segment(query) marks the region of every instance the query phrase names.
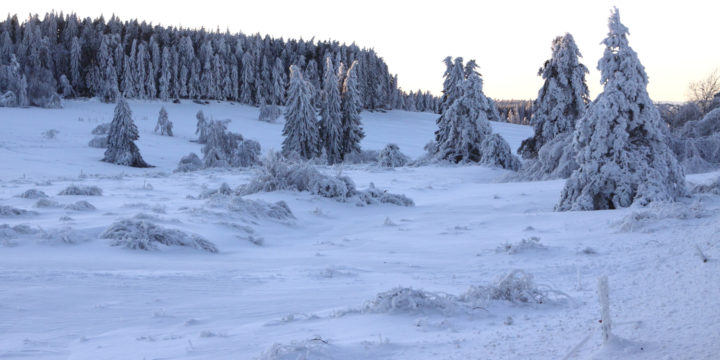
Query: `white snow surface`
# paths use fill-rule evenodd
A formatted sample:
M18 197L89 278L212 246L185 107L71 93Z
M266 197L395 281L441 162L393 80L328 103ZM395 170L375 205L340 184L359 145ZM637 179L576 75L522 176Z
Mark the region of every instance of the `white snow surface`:
M232 200L200 199L198 195L227 183L233 189L251 179L254 169L211 169L187 173L172 173L181 157L201 150L195 139L195 113L202 108L208 119L230 119L229 130L258 141L265 151L280 149L283 118L276 123L257 122L258 109L230 103L193 104L129 101L141 137L137 144L150 169L137 169L100 162L104 150L87 147L93 127L111 120L114 105L90 100L66 102L64 110L0 108L0 204L6 211L0 212L0 359L622 359L716 359L720 349L720 196L700 193L675 203L606 211L553 213L564 181L499 183L508 171L473 165L436 165L390 169L372 165L320 167L324 173L349 175L361 190L374 185L413 198L415 206L374 205L361 207L304 193L282 191L244 196L268 205L284 200L294 217L265 216L258 206L225 206ZM362 148L379 150L389 143L397 143L402 152L414 158L422 156L424 145L434 138L436 114L393 111L361 114L366 135ZM200 236L216 245L218 254L187 247L162 247L152 252L114 246L101 235L111 224L128 218ZM503 276L517 270L532 276L533 286L554 300L541 303L503 300L503 294L487 297L483 289L499 289ZM613 340L603 345L600 328L601 309L596 292L597 278L608 275ZM503 136L514 150L533 132L530 127L493 122L493 131ZM163 104L175 126L175 138L154 134L155 119ZM102 196L57 195L70 185L100 187ZM708 184L720 176L719 172L688 176L689 183ZM19 197L31 188L44 192L48 198ZM520 251L497 251L524 243L534 244ZM50 128L59 131L52 140L42 136ZM73 206L84 200L95 208ZM697 248L709 259L704 263Z

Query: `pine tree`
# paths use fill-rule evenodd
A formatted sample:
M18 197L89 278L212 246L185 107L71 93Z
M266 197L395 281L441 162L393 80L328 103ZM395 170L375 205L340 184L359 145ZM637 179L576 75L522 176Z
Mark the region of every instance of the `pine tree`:
M342 89L342 122L343 136L342 149L343 155L351 153L357 153L361 151L360 144L365 135L362 126L360 115L362 108L362 103L358 83L358 62L356 59L350 67L345 78Z
M123 97L128 98L132 98L136 97L136 87L134 81L135 77L133 72L134 64L127 55L125 56L123 72L122 81L122 93Z
M282 105L285 101L286 76L285 74L283 62L281 58L276 58L276 60L272 72L272 79L273 83L272 90L272 105Z
M452 105L459 96L459 84L465 79L463 64L463 59L460 57L456 57L454 63L449 56L444 59L446 66L446 70L444 75L445 79L443 85L443 101L441 107L443 113L452 106ZM437 121L438 129L435 133L435 142L438 144L445 143L450 130L448 120L442 114ZM416 111L415 105L415 101L412 101L408 104L411 111Z
M80 89L82 82L82 78L80 74L81 54L81 48L77 37L73 37L70 50L70 71L71 83L73 87L78 90Z
M148 62L147 77L146 75L145 90L146 96L151 99L155 98L157 94L157 90L156 88L154 75L155 71L152 62Z
M138 130L132 119L132 113L128 104L124 99L119 99L114 112L114 117L110 125L107 147L103 161L125 166L138 167L150 167L143 159L134 141L139 138Z
M619 11L615 7L610 14L608 36L603 42L606 48L598 64L604 90L590 106L584 116L577 123L574 134L574 144L579 168L574 171L566 183L556 210L589 210L614 209L635 204L643 205L656 201L673 201L686 192L683 171L665 142L659 113L647 93L648 77L635 52L629 45L627 37L629 29L620 22Z
M247 104L254 104L253 99L253 95L254 89L253 84L255 80L255 69L254 60L252 55L249 50L243 54L242 59L242 83L240 91L240 102Z
M326 63L323 82L323 94L320 115L321 118L320 129L321 140L330 165L342 161L342 145L343 135L340 92L338 86L338 80L330 57L326 57Z
M197 142L201 144L205 144L207 142L207 138L208 122L205 118L204 114L201 109L196 115L197 122L196 127L196 132L195 132L198 136Z
M537 158L540 148L559 135L574 130L576 120L584 115L589 96L589 91L585 79L588 69L578 61L581 55L570 33L553 39L552 48L552 56L540 69L538 75L544 79L544 83L533 105L533 113L530 121L534 128L534 136L523 141L518 151L525 159Z
M156 133L160 131L160 135L166 135L172 137L173 135L172 129L173 125L171 121L169 121L167 111L163 105L160 110L156 126L154 130Z
M164 101L168 100L170 96L170 88L171 72L172 68L170 52L167 46L164 46L162 52L162 57L160 73L159 84L159 98Z
M320 146L316 115L313 107L310 101L311 93L311 85L303 79L302 71L295 65L290 66L290 79L286 99L285 124L283 130L284 139L282 145L282 152L286 157L294 153L305 159L310 159L316 157L319 153Z

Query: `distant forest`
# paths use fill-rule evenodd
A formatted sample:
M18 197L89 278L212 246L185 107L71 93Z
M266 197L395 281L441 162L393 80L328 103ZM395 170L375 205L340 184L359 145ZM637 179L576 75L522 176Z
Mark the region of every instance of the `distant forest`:
M364 110L402 109L412 111L438 112L439 99L428 92L405 92L398 88L398 77L389 72L387 64L371 49L329 41L278 39L266 36L159 26L136 20L122 21L115 16L106 21L103 17L79 19L75 14L64 15L50 12L41 19L36 15L21 22L15 14L0 23L0 106L58 106L60 98L97 97L106 102L115 102L118 97L163 100L185 99L228 100L258 106L262 103L280 105L284 103L290 66L297 65L316 89L316 97L321 94L324 59L330 56L336 72L340 66L347 66L358 59L359 88Z

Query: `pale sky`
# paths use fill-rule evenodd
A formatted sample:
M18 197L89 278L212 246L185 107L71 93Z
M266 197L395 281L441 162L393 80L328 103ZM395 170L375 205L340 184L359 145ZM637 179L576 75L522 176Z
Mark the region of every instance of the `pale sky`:
M13 1L3 5L3 10L23 18L30 13L43 14L50 10L77 13L80 17L117 14L122 20L136 18L155 24L228 29L232 32L269 34L273 37L331 39L373 48L385 59L392 73L398 73L400 86L406 90L424 89L440 94L444 69L443 58L449 55L477 60L484 78L486 95L498 99L534 99L542 82L536 75L539 68L549 56L552 38L569 32L573 35L584 57L582 62L591 70L587 80L593 98L601 91L596 66L604 48L600 43L607 33L607 19L613 4L619 7L622 22L630 29L630 44L638 54L650 78L649 94L656 101L684 101L688 83L702 78L720 66L720 46L718 42L718 17L720 13L720 1L703 0L665 1L582 1L578 0L516 1L511 0L483 1L434 0L400 1L359 0L353 1L307 0L297 1L264 0L228 2L213 0L174 3L131 0L116 1L56 0Z

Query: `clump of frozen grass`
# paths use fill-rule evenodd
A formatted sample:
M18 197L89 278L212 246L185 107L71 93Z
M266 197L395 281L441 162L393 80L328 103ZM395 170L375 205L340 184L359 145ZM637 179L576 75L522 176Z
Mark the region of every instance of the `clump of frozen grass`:
M295 163L283 158L281 154L275 153L270 153L249 183L239 189L240 194L250 194L263 191L267 192L283 190L300 191L306 191L312 194L341 201L353 201L359 205L367 205L379 203L386 203L404 206L414 206L413 201L403 195L393 194L375 188L372 184L368 190L357 190L354 181L347 176L339 175L335 176L325 175L319 172L316 167L306 162Z
M49 140L55 139L57 135L57 134L61 133L57 130L55 129L50 129L41 133L42 137Z
M82 200L71 204L67 204L64 208L68 210L79 211L91 211L96 210L96 207L87 201Z
M56 201L44 198L42 198L38 200L34 206L37 208L56 208L61 206L61 204Z
M553 289L548 286L536 284L532 275L522 270L514 270L499 278L494 284L486 286L473 286L464 294L459 297L461 301L470 303L483 305L493 301L500 301L509 302L515 304L540 304L557 303L563 300L569 299L568 295L557 290Z
M4 205L0 205L0 216L9 217L20 216L31 215L35 215L39 214L37 212L21 209L10 206Z
M101 123L94 128L91 133L94 135L107 135L110 129L110 123Z
M271 203L260 200L245 199L240 196L214 196L209 199L207 203L210 207L227 209L232 212L246 214L258 219L268 218L278 220L283 220L296 219L288 206L283 200L275 203Z
M234 194L234 192L227 183L222 183L220 187L217 189L212 189L203 191L199 196L200 199L206 199L217 196L230 196Z
M175 168L174 172L190 172L199 170L203 168L203 164L202 160L195 153L191 153L181 158L176 169Z
M453 295L441 293L431 292L402 287L397 287L388 291L380 293L372 300L366 303L363 307L363 312L376 313L405 314L404 313L414 314L423 313L436 313L448 315L458 310L457 298Z
M94 138L89 141L88 146L94 148L99 148L103 149L107 148L108 144L108 140L107 136L95 136Z
M70 195L93 196L102 196L102 189L96 186L86 186L70 185L59 193L57 195Z
M216 253L219 251L213 243L195 234L189 234L176 229L163 228L148 221L135 219L125 219L114 223L107 228L101 237L105 239L112 239L111 246L118 246L138 250L155 251L160 249L160 245L165 246L175 246L188 247L205 251L212 253Z
M400 167L404 166L409 162L409 158L405 155L401 153L398 145L393 143L387 144L385 148L379 153L378 158L378 162L380 166L390 168Z
M29 189L22 193L22 194L18 195L18 197L28 199L39 199L46 198L49 196L42 191L35 189Z
M548 248L540 243L540 238L533 236L529 238L524 238L519 242L515 243L511 243L507 242L497 248L496 252L502 253L506 253L512 255L530 251L542 250L546 250Z
M662 225L663 221L673 219L678 220L701 219L712 215L712 212L707 209L701 202L695 201L689 204L683 201L671 203L655 202L651 203L640 211L634 211L613 224L620 232L653 232L652 225Z

